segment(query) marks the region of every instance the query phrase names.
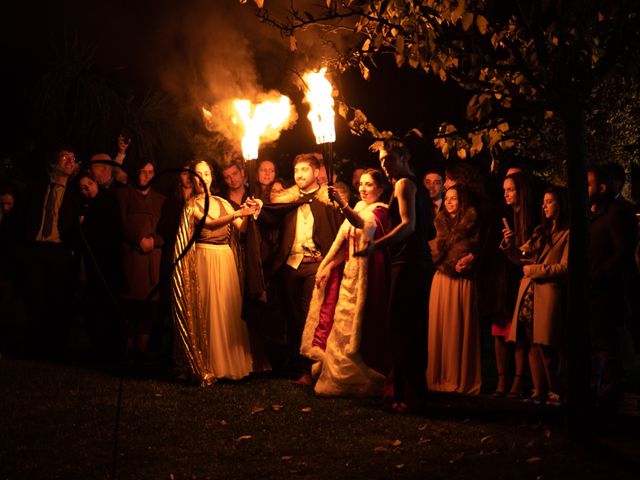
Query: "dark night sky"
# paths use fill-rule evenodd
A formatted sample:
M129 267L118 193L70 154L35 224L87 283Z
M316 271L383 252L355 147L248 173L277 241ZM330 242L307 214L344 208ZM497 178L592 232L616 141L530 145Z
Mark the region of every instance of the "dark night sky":
M119 0L89 2L66 0L46 3L30 2L2 6L6 27L0 32L5 58L3 65L3 109L11 125L3 130L3 150L10 154L19 132L28 122L26 105L29 93L48 66L54 50L62 45L65 38L77 36L80 40L96 46L97 70L105 72L127 90L143 91L150 86L159 86L171 93L186 110L202 99L213 100L247 90L249 85L266 89L275 88L290 96L296 104L302 96L295 84L293 69L302 68L301 55L292 55L288 50L288 40L280 38L279 32L257 21L252 4L240 5L238 0L191 0L183 2L164 0L134 2ZM370 81L365 82L356 71L342 75L338 83L341 93L348 103L363 110L378 128L402 133L414 127L422 128L427 135L432 135L439 122L459 119L464 111L464 102L456 88L410 68L401 69L382 60L380 71L373 70ZM283 134L275 149L289 153L312 148L313 139L303 106L296 105L300 117L295 128ZM371 140L353 138L344 127L344 122L339 122L335 150L351 158L367 156L366 147ZM301 39L302 47L313 53L320 53L317 47L308 48L309 40ZM266 7L276 8L275 2L267 0ZM307 60L307 66L316 66L312 58Z

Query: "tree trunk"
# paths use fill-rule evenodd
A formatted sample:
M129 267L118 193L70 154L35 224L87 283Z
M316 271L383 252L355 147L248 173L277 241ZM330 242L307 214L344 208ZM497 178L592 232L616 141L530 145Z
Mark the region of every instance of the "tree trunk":
M566 348L566 364L567 368L566 383L565 429L569 437L576 439L585 439L589 438L590 412L590 370L589 309L590 272L588 255L590 228L588 213L587 168L587 148L584 109L576 102L571 105L565 105L561 113L564 124L567 153L569 197L571 210L568 285L568 306L564 332L564 344Z

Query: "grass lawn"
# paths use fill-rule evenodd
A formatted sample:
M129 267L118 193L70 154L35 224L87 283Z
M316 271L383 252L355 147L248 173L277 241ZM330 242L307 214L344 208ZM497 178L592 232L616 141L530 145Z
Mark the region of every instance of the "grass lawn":
M117 450L117 479L160 479L297 478L320 479L364 478L371 479L402 478L454 479L461 478L522 479L553 479L564 478L617 479L638 478L640 455L634 458L633 449L640 446L637 431L626 432L624 428L609 427L619 444L600 442L588 447L566 440L562 434L562 417L560 409L536 408L514 401L482 397L432 396L426 416L402 416L382 412L378 400L324 399L284 379L259 374L239 382L219 382L208 388L182 385L163 378L124 378ZM116 407L120 377L89 365L59 364L0 359L1 415L3 426L0 430L0 479L106 479L112 477Z

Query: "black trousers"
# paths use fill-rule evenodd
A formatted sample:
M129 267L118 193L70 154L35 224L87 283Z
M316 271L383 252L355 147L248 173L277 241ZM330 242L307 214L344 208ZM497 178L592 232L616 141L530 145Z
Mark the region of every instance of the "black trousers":
M26 347L36 356L56 356L67 352L69 335L75 312L75 301L77 272L72 254L66 247L59 243L47 242L37 242L24 250L23 261L25 266L27 311L28 316L27 341L32 343Z
M306 320L315 284L315 278L320 262L313 263L301 263L297 270L287 265L283 265L283 279L284 297L287 303L287 326L289 343L291 347L292 360L291 361L294 374L302 373L308 371L310 367L310 361L299 354L302 334Z
M428 321L428 300L432 275L429 267L424 263L417 261L392 263L391 268L391 274L389 310L394 391L394 397L395 401L416 402L422 402L426 394L427 343Z

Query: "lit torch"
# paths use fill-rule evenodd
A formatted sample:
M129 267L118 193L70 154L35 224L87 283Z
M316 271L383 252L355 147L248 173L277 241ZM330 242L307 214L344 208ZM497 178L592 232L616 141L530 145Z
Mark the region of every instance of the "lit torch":
M250 193L252 194L255 180L255 161L258 157L259 146L261 138L267 141L276 140L282 129L286 128L292 116L292 104L288 97L282 95L276 100L266 100L255 105L245 99L237 99L233 101L235 112L233 122L242 125L244 130L241 142L243 155L247 169Z
M334 102L332 94L333 87L329 81L325 76L326 68L316 71L311 71L304 74L303 79L307 87L305 99L310 106L308 117L312 125L317 144L323 146L323 153L328 179L329 185L333 185L332 152L333 143L335 139L334 112L333 108Z

